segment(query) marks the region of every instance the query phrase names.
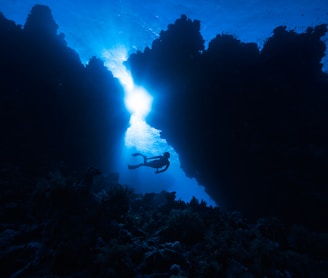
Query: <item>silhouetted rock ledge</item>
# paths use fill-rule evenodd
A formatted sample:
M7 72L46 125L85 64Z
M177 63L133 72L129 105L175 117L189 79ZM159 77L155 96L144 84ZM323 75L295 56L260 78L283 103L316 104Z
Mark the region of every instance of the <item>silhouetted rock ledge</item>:
M328 177L327 172L328 150L328 109L328 75L322 71L322 59L325 55L326 45L323 38L327 32L327 25L324 24L308 28L301 34L282 26L275 28L271 37L267 38L261 50L257 43L245 43L228 34L220 34L210 41L206 50L200 30L200 21L181 16L154 40L151 47L130 56L127 64L136 82L147 87L148 91L156 93L152 111L149 116L150 124L162 131L162 135L179 155L182 168L188 176L196 178L215 202L226 209L242 211L244 215L253 220L266 216L277 217L287 223L297 223L319 231L328 231L327 213L328 209Z

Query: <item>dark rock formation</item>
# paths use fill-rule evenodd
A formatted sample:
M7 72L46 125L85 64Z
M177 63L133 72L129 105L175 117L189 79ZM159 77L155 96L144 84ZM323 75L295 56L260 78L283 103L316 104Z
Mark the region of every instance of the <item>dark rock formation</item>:
M324 55L325 45L320 39L327 31L326 25L317 26L299 34L294 31L287 31L285 27L276 28L272 37L268 38L261 52L255 43L244 43L229 35L217 35L209 44L208 49L204 50L199 23L182 16L153 42L151 49L131 55L128 64L136 81L155 94L153 112L150 116L151 124L163 131L162 135L176 150L179 154L184 171L191 177L195 177L217 203L227 209L239 210L251 219L269 215L278 217L292 223L300 223L320 229L328 229L327 224L323 219L328 208L328 177L326 173L328 157L327 136L326 128L328 123L327 104L328 78L322 71L321 59Z
M106 68L101 60L93 57L86 67L82 64L76 52L67 46L63 34L57 34L58 27L53 18L50 10L47 6L35 5L31 11L23 28L8 20L0 14L0 35L1 39L0 50L0 114L1 135L0 142L0 163L15 163L26 168L43 169L50 167L57 167L61 164L77 170L84 170L91 165L105 169L110 169L114 158L117 145L121 139L128 124L128 116L125 110L123 100L123 90L118 82Z

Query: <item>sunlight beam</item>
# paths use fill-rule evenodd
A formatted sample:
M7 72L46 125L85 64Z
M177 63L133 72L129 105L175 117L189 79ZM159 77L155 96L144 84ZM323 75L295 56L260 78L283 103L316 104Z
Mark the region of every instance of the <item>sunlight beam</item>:
M144 120L151 110L152 102L152 97L148 94L146 90L141 87L134 84L131 74L124 65L124 63L127 59L128 55L126 48L119 46L117 48L103 51L103 56L105 60L105 64L117 79L118 78L124 89L125 93L124 103L127 109L131 115L130 120L130 126L126 132L125 139L125 147L134 147L140 150L149 149L154 143L153 141L154 133L160 133L155 129L150 127Z
M199 186L196 180L187 178L181 168L179 156L175 151L172 146L168 145L167 141L161 137L161 131L148 125L145 120L146 117L151 110L152 101L152 97L148 94L146 90L141 87L136 86L129 71L125 68L124 63L127 59L127 50L123 47L117 47L117 48L103 51L103 56L105 60L105 64L117 79L118 78L124 89L125 93L125 103L127 110L131 113L130 121L130 125L126 131L124 141L125 146L124 150L129 152L129 158L133 151L139 151L148 156L155 156L166 151L170 152L171 156L170 160L171 164L170 169L170 175L167 171L163 176L167 179L165 180L168 185L160 185L166 190L170 187L172 191L176 192L177 198L181 198L186 201L190 201L193 195L205 200L210 205L216 206L214 201L208 196L203 187ZM153 188L154 184L158 186L159 180L146 176L138 186L149 186L148 190L159 190L159 187ZM128 179L130 173L123 171L128 171L125 164L120 171L125 173L122 177ZM136 176L133 176L133 183L137 185ZM188 185L188 190L184 187Z
M103 56L106 61L106 65L112 72L116 78L118 78L124 88L125 92L125 103L126 107L130 114L140 118L140 120L144 120L151 110L152 102L152 97L141 87L135 85L132 78L131 74L126 68L123 63L127 60L127 50L123 47L116 47L118 48L103 51Z

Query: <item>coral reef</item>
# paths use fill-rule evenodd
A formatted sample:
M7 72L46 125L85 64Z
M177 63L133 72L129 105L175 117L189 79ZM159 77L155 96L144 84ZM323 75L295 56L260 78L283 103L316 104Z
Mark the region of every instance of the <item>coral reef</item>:
M118 184L116 180L97 173L90 185L85 182L85 177L59 170L50 172L47 176L33 177L26 175L14 167L8 166L1 169L0 182L0 260L2 277L325 277L328 273L328 259L326 251L328 247L328 234L311 231L301 226L294 225L288 226L273 218L264 218L250 224L239 212L227 212L218 207L210 207L194 198L188 203L175 199L175 192L136 194L131 188Z

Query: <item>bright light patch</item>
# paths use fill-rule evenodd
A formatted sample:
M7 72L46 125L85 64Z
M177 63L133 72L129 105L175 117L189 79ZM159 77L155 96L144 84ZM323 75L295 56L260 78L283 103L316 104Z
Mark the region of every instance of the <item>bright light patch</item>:
M103 51L103 55L106 60L106 66L113 72L114 76L118 78L123 86L125 90L125 104L130 114L138 117L142 120L146 117L151 110L152 101L152 97L141 87L136 86L133 81L130 73L122 63L127 60L127 50L123 47L119 47L117 48Z
M168 146L166 140L160 137L160 131L148 125L145 121L134 115L132 115L130 121L130 127L127 129L125 139L125 144L127 148L136 147L140 152L156 155L159 153L166 151L174 152L173 148Z
M133 87L131 91L127 91L127 95L125 98L125 104L128 110L132 115L136 115L142 119L149 113L151 109L152 99L148 93L143 89L141 88Z

